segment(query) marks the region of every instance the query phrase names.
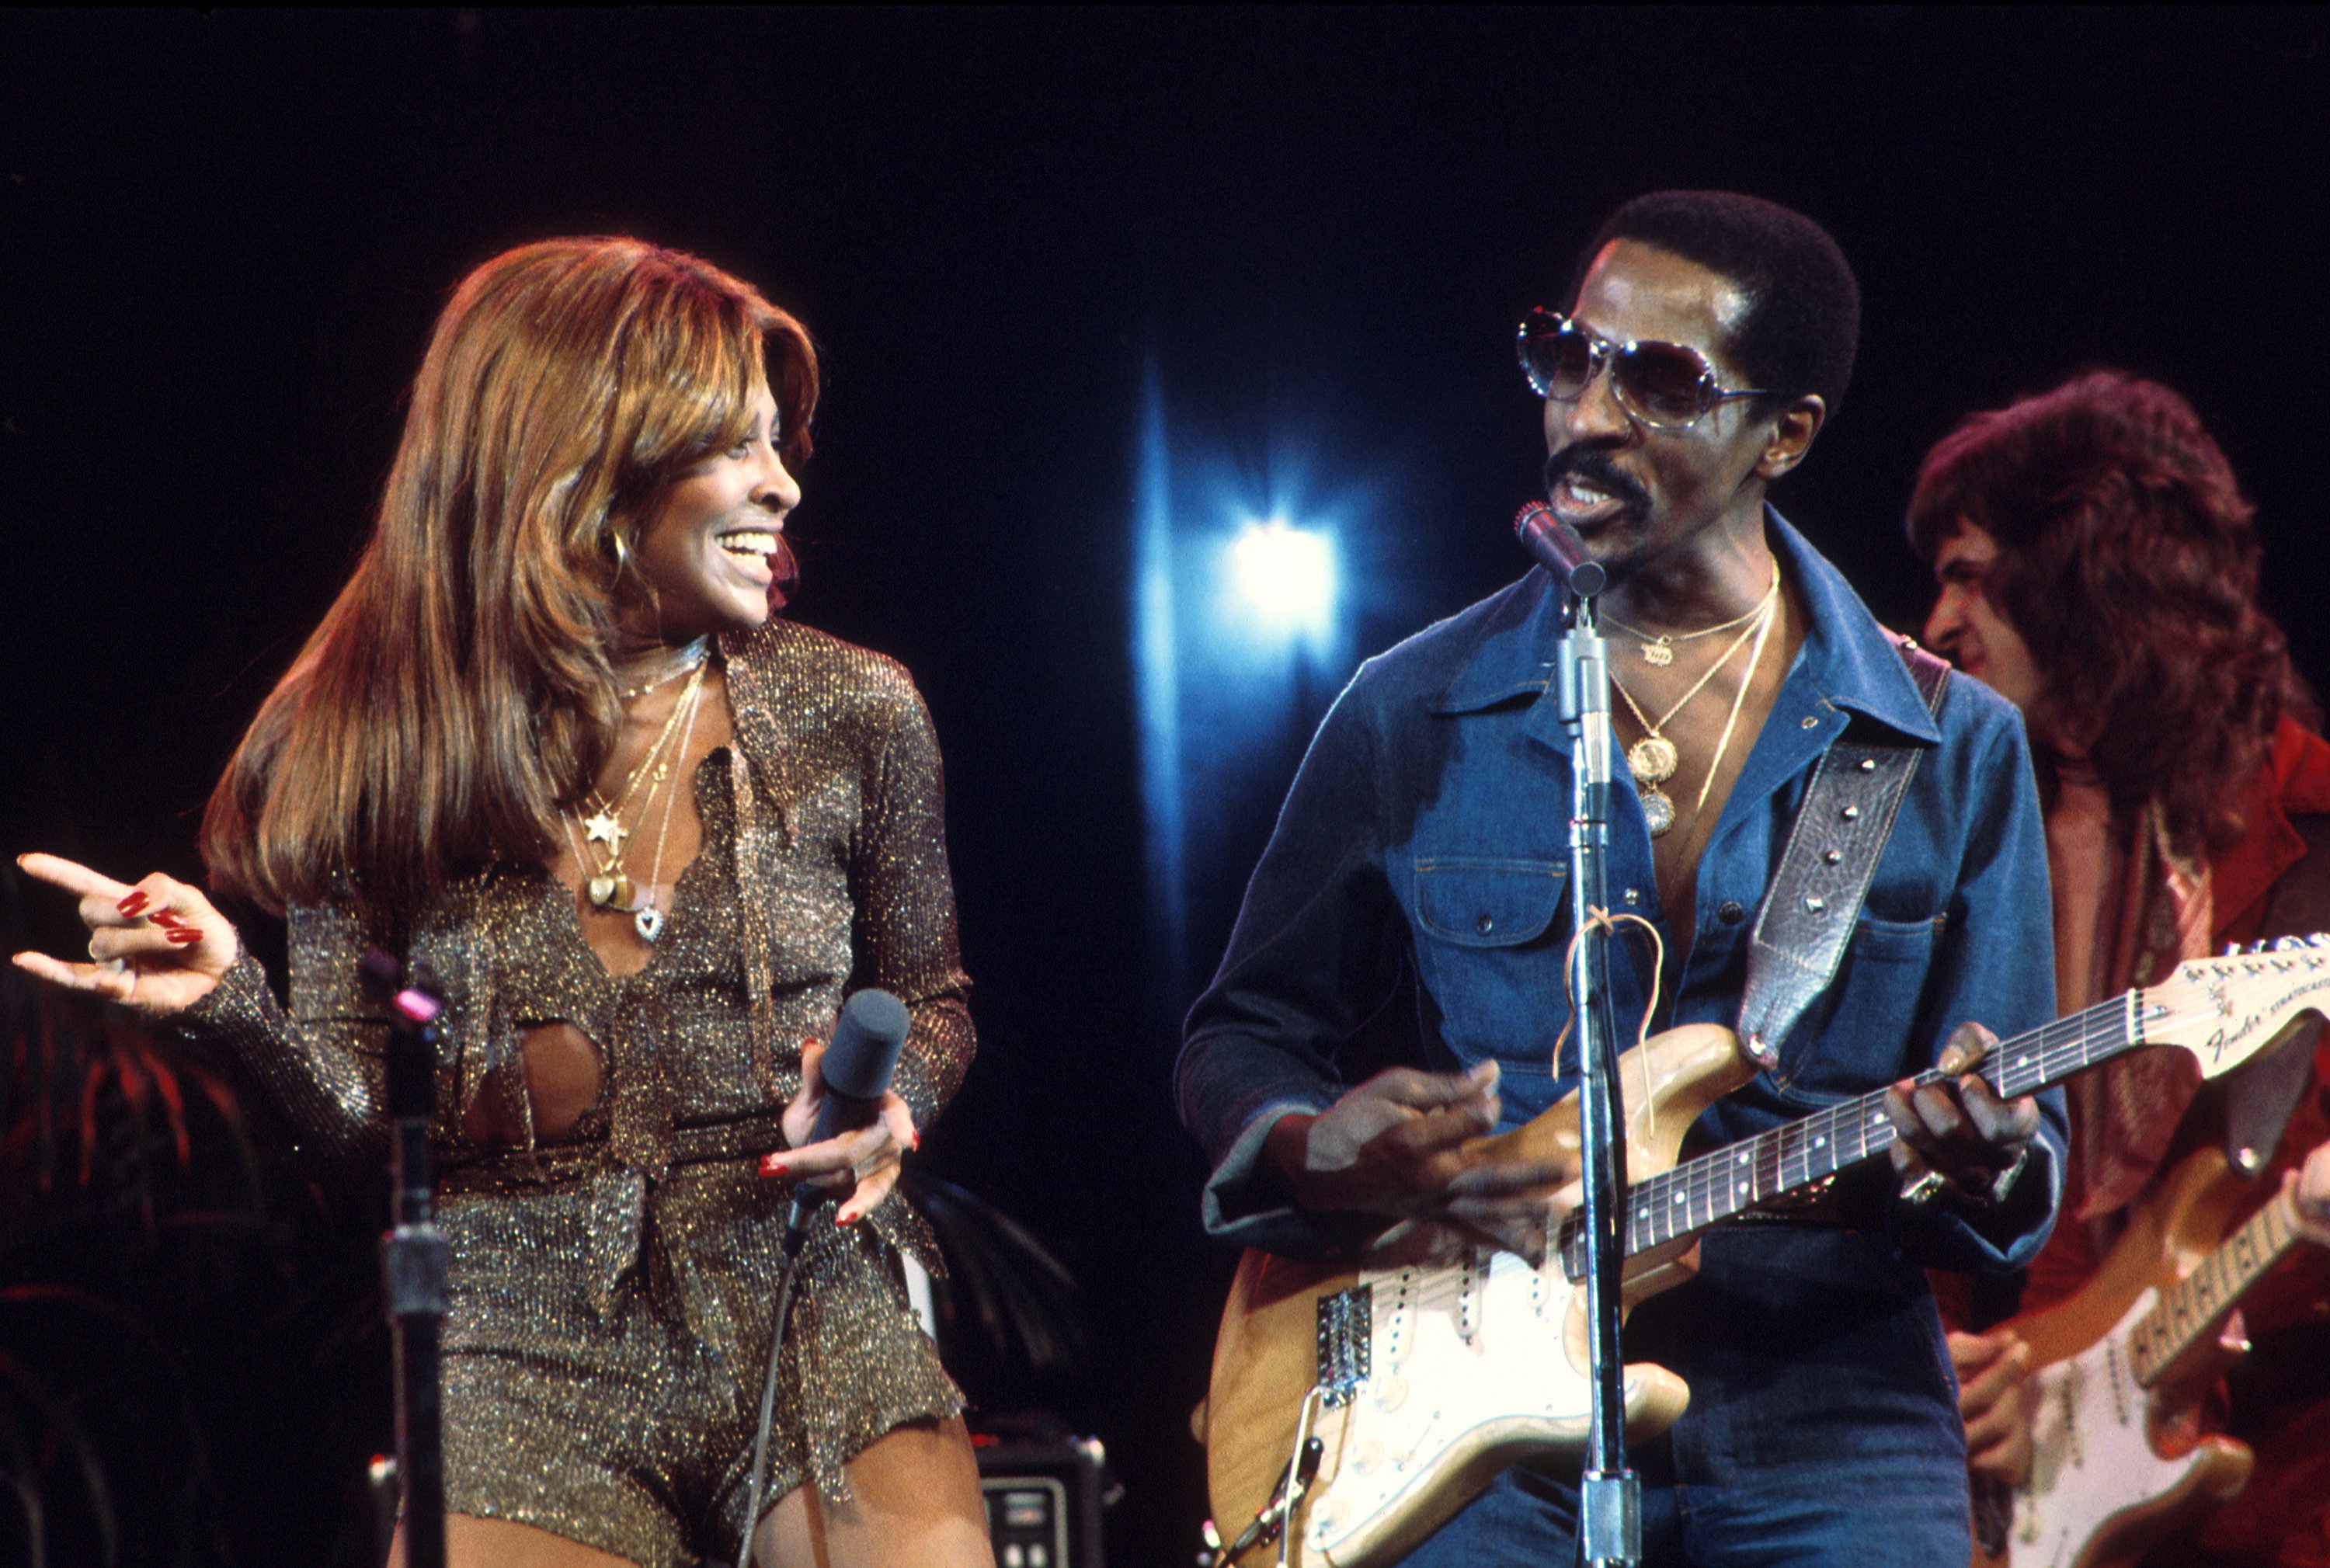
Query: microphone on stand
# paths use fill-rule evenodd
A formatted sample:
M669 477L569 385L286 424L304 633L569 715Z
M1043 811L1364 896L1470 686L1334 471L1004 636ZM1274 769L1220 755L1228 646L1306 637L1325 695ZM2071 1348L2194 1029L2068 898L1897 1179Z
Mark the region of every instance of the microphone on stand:
M819 1142L872 1124L889 1086L911 1022L908 1009L896 996L876 987L854 993L845 1003L818 1071L825 1091L809 1141ZM828 1195L805 1184L794 1188L782 1242L783 1268L771 1318L771 1340L747 1489L746 1521L759 1521L781 1359L798 1261L807 1240L809 1217ZM735 1568L749 1568L753 1531L748 1523Z
M825 1091L809 1142L819 1142L872 1124L881 1100L887 1091L911 1022L907 1008L894 994L870 987L852 995L844 1005L819 1070ZM805 1183L794 1190L784 1242L787 1256L796 1254L806 1239L809 1216L827 1194Z
M1520 509L1514 521L1515 534L1532 558L1553 576L1557 583L1578 598L1592 598L1606 585L1606 572L1598 563L1587 559L1583 543L1574 530L1560 521L1547 503L1532 500Z

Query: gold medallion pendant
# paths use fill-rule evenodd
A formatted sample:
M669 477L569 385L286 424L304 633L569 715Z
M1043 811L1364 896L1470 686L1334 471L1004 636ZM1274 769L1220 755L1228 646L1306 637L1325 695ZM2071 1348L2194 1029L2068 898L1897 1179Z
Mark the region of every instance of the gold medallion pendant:
M1672 800L1654 784L1644 784L1640 789L1639 797L1650 835L1653 837L1661 836L1673 827L1676 820L1676 811Z
M1634 742L1626 752L1628 766L1632 774L1640 784L1653 786L1662 783L1675 773L1679 761L1678 753L1672 743L1661 735L1651 734Z

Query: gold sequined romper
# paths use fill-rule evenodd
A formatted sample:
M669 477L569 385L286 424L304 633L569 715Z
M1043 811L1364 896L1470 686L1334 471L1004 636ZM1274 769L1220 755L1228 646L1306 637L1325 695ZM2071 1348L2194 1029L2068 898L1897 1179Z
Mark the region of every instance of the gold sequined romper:
M704 848L682 875L653 960L634 977L611 978L582 937L570 892L541 867L496 867L452 884L415 920L412 950L448 987L435 1137L452 1289L444 1360L448 1503L455 1512L526 1523L654 1568L691 1568L704 1553L732 1559L742 1537L745 1478L777 1278L785 1193L753 1173L754 1156L782 1146L777 1118L800 1084L800 1041L825 1032L848 991L878 985L908 1003L914 1022L894 1084L926 1128L958 1086L973 1052L944 846L940 761L927 715L905 672L892 661L785 621L721 639L735 740L706 757L694 777ZM896 1253L938 1264L924 1224L895 1194L857 1226L815 1228L788 1326L767 1495L774 1499L810 1478L828 1497L847 1497L842 1462L903 1422L957 1414L962 1403L906 1306ZM329 905L292 911L290 1014L248 956L182 1022L234 1053L316 1153L350 1157L384 1150L382 1020L360 999L355 968L365 935L347 908ZM601 1046L604 1092L567 1142L484 1148L464 1138L464 1114L482 1094L531 1126L518 1047L526 1028L570 1022Z

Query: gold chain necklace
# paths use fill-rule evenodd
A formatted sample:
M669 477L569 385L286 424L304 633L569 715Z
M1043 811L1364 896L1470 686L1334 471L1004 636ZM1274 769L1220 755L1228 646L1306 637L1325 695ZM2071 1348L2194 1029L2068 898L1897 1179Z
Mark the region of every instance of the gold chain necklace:
M588 794L589 816L575 812L585 836L576 842L572 822L564 825L585 874L585 893L592 906L635 913L635 924L643 939L652 943L659 934L664 917L653 904L677 789L667 794L655 861L645 893L639 893L628 874L623 860L633 829L623 827L622 819L645 784L636 821L643 824L669 776L671 758L666 754L677 734L679 738L677 756L684 760L699 706L706 665L699 662L649 751L629 776L619 802L610 803L594 787ZM595 857L591 845L606 845Z
M1720 672L1752 638L1757 642L1756 655L1750 663L1748 678L1752 678L1777 600L1778 581L1776 572L1772 585L1749 617L1753 619L1698 680L1653 723L1613 670L1610 680L1645 733L1627 750L1627 758L1652 837L1659 837L1673 827L1677 815L1672 799L1659 787L1679 769L1679 751L1662 733L1663 728ZM1719 765L1740 707L1737 697L1714 760ZM1715 764L1710 764L1710 773L1699 796L1699 809L1703 810Z
M656 690L682 675L702 667L710 654L710 638L705 636L681 649L676 662L641 685L619 691L619 700L628 703Z
M1666 634L1650 632L1634 627L1605 613L1599 618L1602 623L1624 631L1637 639L1644 662L1662 668L1673 664L1675 644L1709 637L1740 627L1760 613L1777 589L1780 575L1776 559L1773 580L1766 596L1747 612L1720 624L1689 632Z

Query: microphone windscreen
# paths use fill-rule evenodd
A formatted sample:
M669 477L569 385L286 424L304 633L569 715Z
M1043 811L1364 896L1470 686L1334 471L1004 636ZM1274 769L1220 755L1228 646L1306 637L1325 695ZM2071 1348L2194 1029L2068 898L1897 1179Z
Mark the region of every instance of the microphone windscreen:
M866 1100L879 1099L887 1090L911 1023L907 1007L895 996L882 989L869 988L857 992L844 1004L832 1038L821 1062L819 1072L829 1090Z
M1606 581L1603 567L1586 558L1582 541L1541 501L1530 501L1520 509L1514 521L1515 534L1530 554L1566 589L1585 598L1598 593Z

